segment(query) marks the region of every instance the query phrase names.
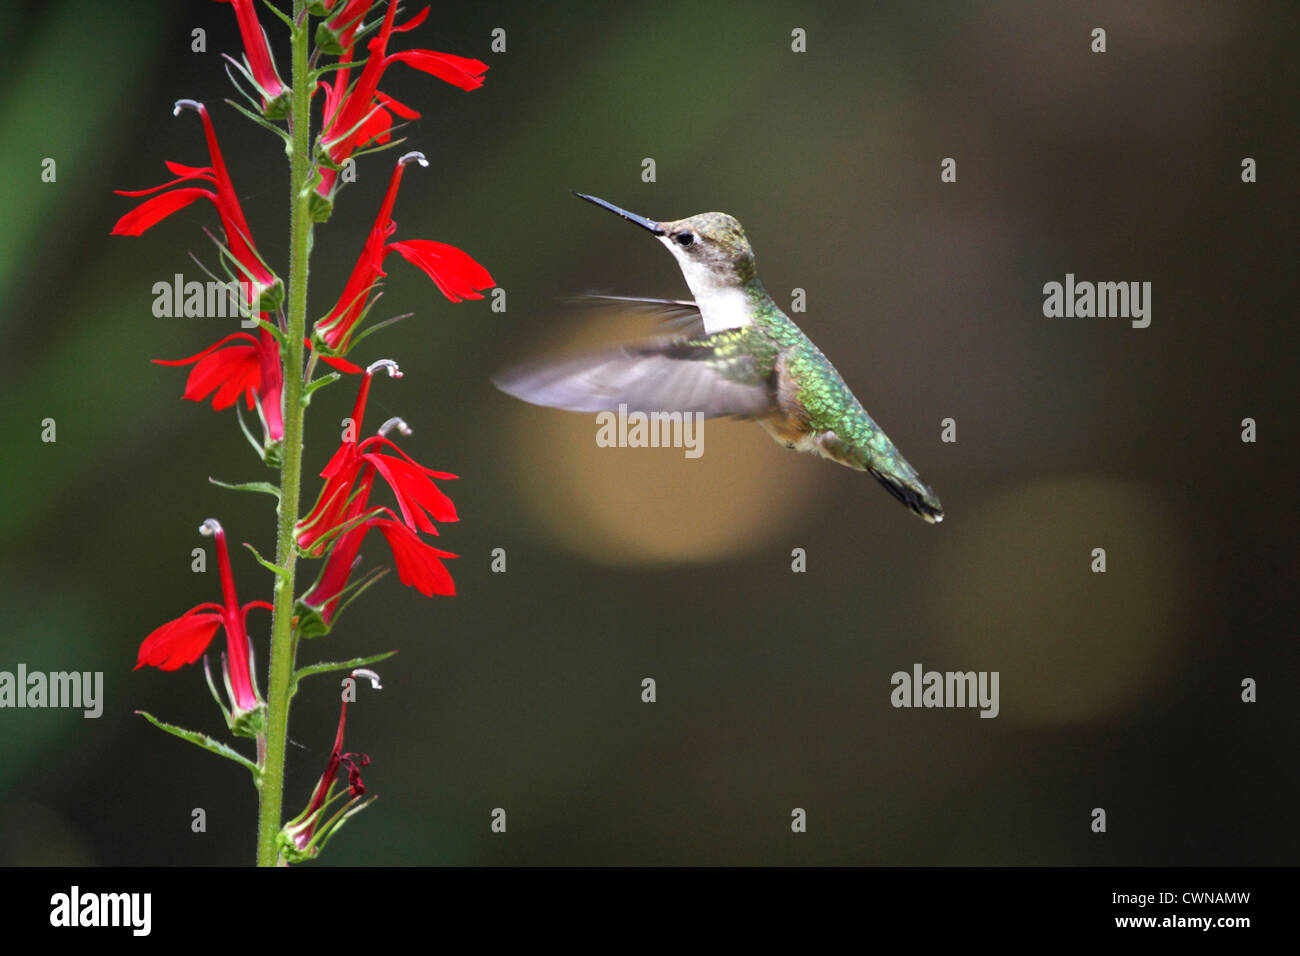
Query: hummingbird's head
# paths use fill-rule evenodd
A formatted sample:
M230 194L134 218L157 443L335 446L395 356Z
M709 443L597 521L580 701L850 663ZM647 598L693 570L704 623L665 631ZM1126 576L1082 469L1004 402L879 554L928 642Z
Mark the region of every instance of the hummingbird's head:
M746 283L753 279L755 272L753 251L739 222L726 213L710 212L671 222L658 223L662 233L659 237L676 258L688 283L697 296L712 288L732 286Z
M577 193L579 197L600 206L645 229L657 236L674 255L696 299L707 297L709 293L749 283L755 276L754 254L739 222L728 214L716 212L705 213L670 222L656 222L630 212L593 196Z

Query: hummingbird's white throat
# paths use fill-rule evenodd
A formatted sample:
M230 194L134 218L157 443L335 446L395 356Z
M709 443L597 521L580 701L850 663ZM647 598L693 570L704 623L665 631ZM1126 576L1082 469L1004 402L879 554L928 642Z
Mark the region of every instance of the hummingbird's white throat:
M722 330L747 326L751 319L748 298L743 289L734 283L723 279L707 263L697 260L666 236L662 236L658 239L670 250L677 261L701 315L706 333L710 335Z

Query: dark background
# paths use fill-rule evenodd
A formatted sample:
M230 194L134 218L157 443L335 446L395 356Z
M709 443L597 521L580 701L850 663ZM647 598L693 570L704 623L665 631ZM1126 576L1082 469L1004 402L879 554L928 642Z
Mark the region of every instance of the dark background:
M448 486L463 516L436 543L456 553L457 597L427 601L388 576L299 658L305 662L401 649L349 714L347 749L369 752L368 787L381 798L332 843L322 863L1281 864L1297 860L1295 301L1297 8L1289 4L780 4L447 4L393 44L476 56L491 63L484 88L469 94L397 65L383 87L425 114L406 133L432 164L405 176L397 236L445 240L472 253L507 291L508 311L448 302L397 256L376 318L415 309L417 316L362 343L355 359L397 358L406 378L376 383L370 417L404 416L416 431L402 446L423 463L462 475ZM106 712L0 710L0 862L239 865L253 860L255 796L244 771L147 727L134 708L217 735L225 732L198 670L132 672L138 642L157 625L218 594L216 577L189 571L202 519L219 517L233 540L274 552L271 502L206 483L268 478L229 414L179 400L186 372L148 362L192 354L230 330L213 320L153 318L151 285L211 256L212 207L197 204L136 240L108 235L132 201L111 194L164 182L163 160L207 163L198 121L169 115L177 97L207 101L260 251L285 275L286 166L280 144L233 113L219 55L241 51L231 9L215 3L7 3L0 71L0 439L3 461L0 669L103 670ZM744 222L768 288L782 305L806 288L809 311L796 317L945 502L946 522L926 527L861 474L782 450L752 425L710 422L699 461L674 450L597 449L591 418L525 406L493 390L487 377L504 363L550 348L647 331L646 320L577 311L563 297L589 289L676 297L686 290L669 255L643 233L571 198L577 187L659 220L724 209ZM369 158L316 239L310 315L331 306L365 236L395 153ZM930 670L999 670L1002 714L891 708L889 675L919 662ZM304 684L293 713L285 810L303 806L332 745L338 684L323 677ZM1152 282L1152 323L1043 317L1042 285L1077 278ZM350 384L319 392L308 419L307 469L325 464L355 391ZM235 548L240 600L270 597L267 575ZM277 23L263 13L286 78L289 56ZM265 666L267 615L257 614L254 641ZM493 807L508 810L508 834L488 831ZM1259 680L1259 703L1240 702L1242 678ZM808 833L790 833L791 808L808 810ZM492 28L507 29L508 53L489 53ZM958 183L941 184L939 162L957 158ZM1108 833L1090 832L1091 808L1107 809ZM1089 572L1092 548L1107 549L1107 574ZM1258 184L1240 182L1244 156L1258 160ZM1107 29L1108 53L1089 52L1094 26ZM58 160L58 183L40 182L42 158ZM1258 420L1258 443L1239 441L1244 417ZM807 30L808 53L790 52L792 28ZM645 676L657 679L658 703L640 703ZM807 550L808 573L791 573L792 548ZM40 442L44 417L57 419L58 443ZM944 417L957 420L958 443L939 441ZM194 28L207 30L207 54L189 52ZM194 807L207 809L207 833L189 831ZM642 158L656 159L658 182L640 181ZM508 553L506 574L489 571L496 547ZM364 556L390 561L373 537Z

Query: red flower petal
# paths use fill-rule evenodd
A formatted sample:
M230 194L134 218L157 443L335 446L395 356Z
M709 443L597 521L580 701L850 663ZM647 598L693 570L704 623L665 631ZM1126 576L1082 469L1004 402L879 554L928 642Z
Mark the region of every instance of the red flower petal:
M234 404L241 394L247 393L251 401L252 393L260 384L262 368L258 350L253 346L232 346L212 353L197 363L189 375L183 398L201 403L211 392L216 392L212 402L214 410L222 410Z
M121 217L114 226L111 235L121 235L138 236L166 217L202 198L207 198L215 203L216 195L208 190L197 187L188 187L161 194L143 203L130 212Z
M392 441L383 436L376 435L364 440L359 447L363 451L372 444L382 444L390 448L408 462L433 478L441 480L451 480L458 479L457 475L434 470L421 465L404 452Z
M346 140L348 144L348 152L364 147L372 142L379 144L387 143L391 139L392 117L383 107L375 106L361 123L354 135Z
M363 368L342 358L330 356L322 354L320 357L322 361L339 371L349 374L361 374L365 372Z
M396 33L409 31L419 26L427 17L430 11L429 5L426 7L404 24L393 26L392 32Z
M475 291L493 287L495 283L488 271L465 252L453 246L430 240L415 239L390 243L386 248L397 252L426 273L450 301L458 302L464 299L483 299L482 295Z
M259 405L266 425L267 437L272 441L281 440L284 435L283 412L283 371L278 342L266 327L260 327L256 351L259 364L258 381L252 386L258 390Z
M479 60L428 50L416 49L389 54L386 60L401 62L434 76L467 91L481 87L484 82L482 75L489 68L487 64Z
M259 601L255 600L245 604L242 609L242 615L246 624L246 618L249 611L256 608L266 609L264 610L274 611L274 605L265 601Z
M452 576L440 559L457 557L456 555L433 548L423 543L415 533L399 522L382 519L373 519L372 524L384 534L393 553L400 580L426 596L442 595L447 596L454 595L455 588Z
M178 182L189 178L201 178L209 180L215 180L215 174L212 167L194 167L171 161L165 161L165 165L168 169L179 177Z
M165 161L165 165L173 172L178 174L177 178L154 187L142 190L114 190L114 194L131 197L146 196L194 179L202 179L213 182L212 170L208 168L196 168Z
M458 517L453 503L419 467L400 459L378 454L363 456L385 479L393 491L406 524L414 530L437 534L437 530L430 519L448 522L457 521Z
M135 669L148 665L167 671L175 670L196 660L205 651L222 622L222 608L218 605L209 603L197 606L181 617L166 623L153 631L141 644Z
M412 120L420 118L422 114L392 97L387 95L380 91L376 91L375 97L385 106L394 113L404 119Z
M169 360L153 359L153 363L168 366L178 366L191 364L223 346L234 339L243 339L255 344L256 340L250 333L236 332L229 335L203 350L187 358L178 360Z

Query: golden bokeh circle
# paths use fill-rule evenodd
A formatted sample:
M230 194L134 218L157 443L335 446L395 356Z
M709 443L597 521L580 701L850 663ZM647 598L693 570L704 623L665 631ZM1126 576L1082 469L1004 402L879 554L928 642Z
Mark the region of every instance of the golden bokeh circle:
M1188 584L1185 547L1160 489L1137 482L1089 476L1052 478L1020 484L979 500L944 526L952 536L933 573L936 660L925 660L926 669L1000 671L1001 718L1031 723L1068 724L1104 718L1156 698L1159 685L1175 671ZM1106 572L1093 572L1094 548L1105 549Z

